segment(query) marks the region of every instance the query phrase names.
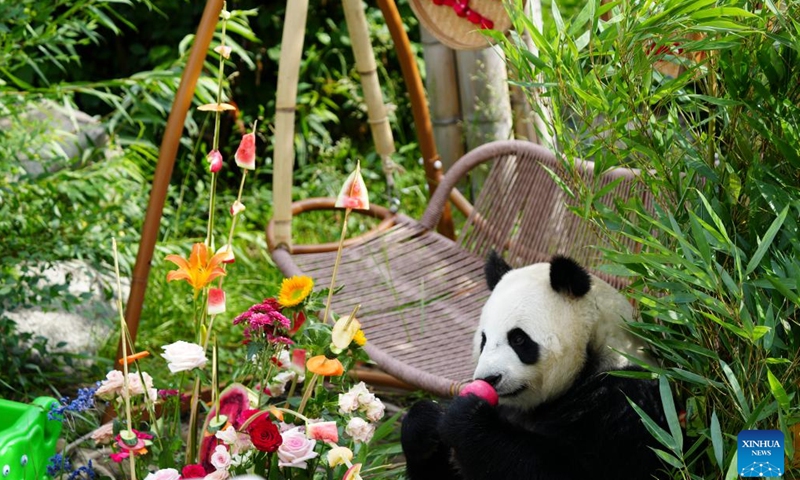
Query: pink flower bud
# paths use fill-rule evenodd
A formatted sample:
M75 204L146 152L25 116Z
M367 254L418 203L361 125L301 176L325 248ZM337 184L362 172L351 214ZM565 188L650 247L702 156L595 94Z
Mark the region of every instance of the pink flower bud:
M209 163L209 173L215 173L219 172L222 168L223 164L223 159L221 153L217 150L212 150L207 156L206 158Z
M208 294L208 315L215 315L223 313L226 311L226 298L225 293L222 289L214 288L210 288Z
M227 244L221 247L215 252L216 254L225 253L221 261L225 264L235 263L235 256L231 245Z
M255 170L255 133L249 133L244 135L235 154L235 159L237 166L244 169Z
M240 201L236 200L234 202L230 208L230 213L233 217L244 211L247 208Z

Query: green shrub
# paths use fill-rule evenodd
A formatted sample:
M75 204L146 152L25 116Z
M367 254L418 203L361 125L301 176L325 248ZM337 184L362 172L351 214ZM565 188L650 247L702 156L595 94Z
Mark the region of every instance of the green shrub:
M530 92L541 88L553 111L552 131L567 165L577 158L592 159L600 172L620 165L641 169L641 185L658 199L654 208L647 208L639 198L606 206L599 186L564 177L568 193L576 199L574 213L593 223L599 236L633 238L642 251L630 251L620 243L605 251L610 273L626 276L632 281L627 292L638 304L642 319L630 328L648 342L660 366L648 368L661 382L670 429L654 432L662 445L659 455L672 467L675 478L736 478L736 435L744 429L779 429L785 432L788 458L794 454L790 427L800 422L798 403L800 328L799 314L800 246L798 231L800 192L800 1L772 2L669 0L662 2L613 2L604 6L593 0L571 20L563 19L554 8L554 30L545 34L533 33L538 54L529 51L516 35L502 43L509 62ZM686 70L676 78L662 75L653 65L658 60L680 63ZM516 11L517 30L532 26ZM677 416L680 409L686 410L686 426L682 430ZM672 407L671 389L679 408Z

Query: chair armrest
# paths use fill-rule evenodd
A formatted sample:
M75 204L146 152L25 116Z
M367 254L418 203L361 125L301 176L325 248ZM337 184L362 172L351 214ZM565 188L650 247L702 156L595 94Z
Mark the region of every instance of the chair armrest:
M556 160L554 154L545 148L531 142L519 140L501 140L482 145L465 154L450 167L442 179L430 201L420 221L423 226L432 230L438 223L445 205L457 183L463 179L470 170L483 163L506 155L515 155L523 161L544 161L549 164L553 164Z
M380 223L369 231L355 237L349 238L344 242L344 246L360 243L391 227L395 222L395 214L386 208L372 203L368 211L353 210L353 212L380 219ZM293 202L291 206L292 218L304 212L319 210L335 210L335 198L323 197L325 198L315 197ZM302 245L293 245L290 252L294 254L317 253L338 250L338 242L329 242L324 244ZM267 226L266 233L268 247L271 252L286 245L277 245L274 235L274 218L271 218Z

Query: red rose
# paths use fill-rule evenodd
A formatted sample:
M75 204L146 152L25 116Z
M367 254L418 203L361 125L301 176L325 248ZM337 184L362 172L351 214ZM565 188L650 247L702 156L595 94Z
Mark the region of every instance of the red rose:
M206 476L206 472L203 466L198 464L190 464L183 467L181 474L183 479L201 479Z
M268 415L260 415L246 428L256 449L265 452L275 452L282 443L282 438L277 426L270 421Z

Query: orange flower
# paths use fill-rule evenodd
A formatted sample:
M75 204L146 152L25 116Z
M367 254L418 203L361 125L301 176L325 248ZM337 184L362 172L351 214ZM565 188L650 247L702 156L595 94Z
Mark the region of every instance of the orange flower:
M225 258L225 253L218 253L208 259L208 247L203 243L194 243L193 248L188 261L178 255L166 255L165 260L175 263L179 268L168 273L167 278L168 282L175 280L186 280L197 291L203 288L216 278L225 275L225 271L220 265Z
M331 360L324 355L318 355L309 359L307 363L307 369L313 373L323 376L341 376L344 372L343 366L339 360L335 358Z

